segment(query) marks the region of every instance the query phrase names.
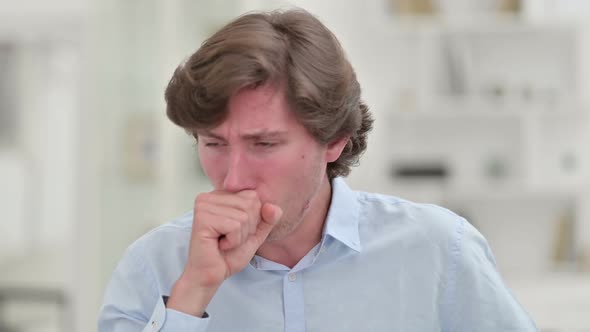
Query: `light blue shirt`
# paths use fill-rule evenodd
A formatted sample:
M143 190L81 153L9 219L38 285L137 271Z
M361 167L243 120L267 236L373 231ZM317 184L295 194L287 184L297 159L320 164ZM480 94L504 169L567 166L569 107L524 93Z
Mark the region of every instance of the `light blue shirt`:
M315 247L292 269L258 256L241 272L224 281L207 309L209 318L197 318L166 308L164 300L183 271L187 259L192 220L192 212L146 234L129 247L117 267L107 288L98 323L99 332L161 331L166 332L193 331L223 332L236 331L268 332L385 331L466 331L537 331L535 325L504 284L496 269L492 253L485 239L466 220L443 208L434 205L418 204L390 196L352 191L341 178L332 181L333 195L321 242Z

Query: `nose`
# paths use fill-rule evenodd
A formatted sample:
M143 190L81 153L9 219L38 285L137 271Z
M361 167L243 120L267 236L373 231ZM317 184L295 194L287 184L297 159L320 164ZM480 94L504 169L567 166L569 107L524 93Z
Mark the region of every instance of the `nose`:
M251 172L251 167L249 166L248 159L244 152L236 149L230 152L226 171L223 184L223 190L230 192L238 192L244 190L251 190L255 189Z

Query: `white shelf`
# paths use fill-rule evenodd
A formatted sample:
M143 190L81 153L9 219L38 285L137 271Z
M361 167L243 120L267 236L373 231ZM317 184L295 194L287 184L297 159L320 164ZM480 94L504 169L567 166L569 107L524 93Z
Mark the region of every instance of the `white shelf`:
M403 22L391 25L388 34L392 41L386 50L390 50L396 72L389 73L394 78L387 111L378 122L387 122L387 129L380 133L380 154L374 162L383 164L381 179L371 179L380 186L373 189L417 201L440 204L465 217L482 232L491 245L499 265L509 275L528 273L528 280L533 279L533 285L516 285L516 292L524 291L522 302L542 328L575 327L562 322L567 315L563 309L557 314L559 306L534 306L534 302L541 298L548 303L558 303L561 283L582 284L583 276L544 276L552 265L559 230L567 213L572 213L575 232L568 240L576 256L590 251L590 213L588 209L590 178L590 109L583 97L583 75L580 28L566 24L530 24L510 18L492 18L477 22L447 22L425 19L417 23ZM446 176L433 179L391 178L392 167L414 165L418 169L426 164L439 165L445 169ZM590 293L585 293L579 298L590 302ZM551 325L551 319L559 316L557 325ZM536 292L545 293L534 298ZM576 331L568 328L559 331Z
M501 202L506 201L510 202L527 201L553 201L559 199L568 200L572 200L577 198L579 194L583 192L583 188L577 187L549 188L538 189L526 188L496 188L492 185L486 190L482 188L466 189L449 189L441 194L447 202L463 202L463 203L488 201L489 202Z

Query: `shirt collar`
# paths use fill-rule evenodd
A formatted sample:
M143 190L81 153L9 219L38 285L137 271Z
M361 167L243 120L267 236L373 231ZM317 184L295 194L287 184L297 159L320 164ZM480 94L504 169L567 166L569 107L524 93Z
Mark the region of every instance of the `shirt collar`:
M361 252L361 246L359 232L359 212L360 208L356 193L349 188L342 178L338 177L332 180L332 197L325 224L323 234L323 238L328 235L344 244L357 252Z

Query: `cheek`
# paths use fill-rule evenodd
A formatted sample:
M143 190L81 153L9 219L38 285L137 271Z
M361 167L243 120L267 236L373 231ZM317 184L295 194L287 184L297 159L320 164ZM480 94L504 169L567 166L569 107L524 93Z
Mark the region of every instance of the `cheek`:
M274 182L288 183L292 187L297 188L297 184L301 184L306 181L309 177L314 177L318 171L321 171L322 165L321 166L322 159L318 150L302 148L297 150L292 150L277 156L263 164L257 166L258 169L263 169L262 176L268 179L273 179Z
M223 181L223 163L223 159L219 156L212 153L203 152L200 148L199 151L199 160L202 168L205 174L216 189Z

